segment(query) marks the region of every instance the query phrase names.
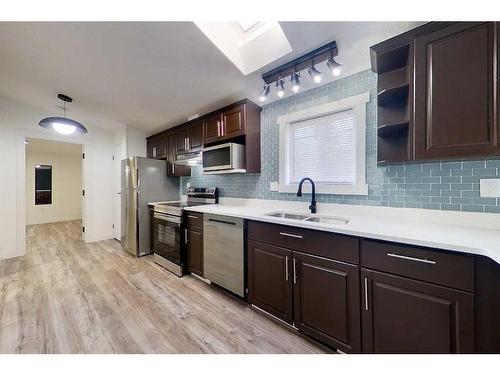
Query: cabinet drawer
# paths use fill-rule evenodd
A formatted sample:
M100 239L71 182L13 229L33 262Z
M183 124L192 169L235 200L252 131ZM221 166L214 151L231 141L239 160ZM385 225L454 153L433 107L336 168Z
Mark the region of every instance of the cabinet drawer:
M381 241L361 240L361 264L365 267L411 278L469 291L474 291L474 262L473 257L453 254L421 247L396 244Z
M268 243L277 246L289 249L301 251L314 255L359 264L359 240L353 237L334 234L332 233L290 226L250 221L248 225L248 238L252 240Z
M203 227L203 214L189 211L187 211L186 214L186 222L188 227L195 226L199 227Z

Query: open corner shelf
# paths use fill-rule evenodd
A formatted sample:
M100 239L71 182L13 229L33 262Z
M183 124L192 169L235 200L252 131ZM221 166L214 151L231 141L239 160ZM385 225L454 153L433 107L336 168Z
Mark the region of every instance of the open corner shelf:
M405 121L407 122L401 122L384 124L378 127L377 130L378 136L386 138L387 137L393 137L397 136L404 135L407 133L409 126L409 121Z
M406 101L408 97L409 91L409 83L404 83L404 84L385 89L377 93L377 101L379 106L393 106L399 104L406 105Z

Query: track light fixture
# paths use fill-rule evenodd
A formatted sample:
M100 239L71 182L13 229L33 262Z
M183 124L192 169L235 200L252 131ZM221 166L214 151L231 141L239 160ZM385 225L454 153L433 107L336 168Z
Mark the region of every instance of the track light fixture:
M291 76L292 90L295 94L296 93L300 90L300 73L294 72Z
M339 76L341 72L342 68L342 64L341 64L336 61L335 60L333 56L332 56L328 59L327 66L333 76Z
M270 91L270 86L274 83L276 87L276 95L280 98L284 97L285 93L285 77L290 77L291 90L296 94L301 88L301 83L300 79L302 71L307 70L314 83L318 84L322 82L323 78L322 72L317 69L315 65L325 62L328 68L333 76L339 76L343 65L334 60L338 53L336 42L333 41L325 45L296 58L262 75L265 85L259 96L260 102L264 101L268 98Z
M266 100L270 92L270 85L265 85L260 94L259 95L259 100L262 102Z
M280 97L280 98L284 96L285 92L284 84L284 80L283 79L279 79L276 83L277 91L277 96Z

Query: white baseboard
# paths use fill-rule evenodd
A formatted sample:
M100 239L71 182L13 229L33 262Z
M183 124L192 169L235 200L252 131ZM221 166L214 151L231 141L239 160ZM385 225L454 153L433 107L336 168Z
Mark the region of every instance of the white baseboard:
M21 251L15 250L17 251L12 251L0 254L0 260L4 260L18 257L23 256L25 255L25 251Z

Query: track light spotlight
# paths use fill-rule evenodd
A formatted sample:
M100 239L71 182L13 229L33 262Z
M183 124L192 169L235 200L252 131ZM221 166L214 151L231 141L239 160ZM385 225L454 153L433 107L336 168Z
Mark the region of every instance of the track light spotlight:
M283 79L279 79L276 83L277 91L277 96L281 98L282 97L284 96L285 92L284 84L284 80Z
M299 77L300 77L300 73L294 72L291 76L292 89L294 93L297 93L301 87Z
M333 76L339 76L341 72L342 68L342 64L339 63L335 61L334 56L330 57L327 63L327 65L329 69Z
M322 79L321 72L317 70L313 64L308 70L309 73L311 77L314 81L316 83L320 83Z
M264 87L259 95L259 100L262 102L266 100L268 95L269 95L270 91L270 86L268 85L264 86Z

